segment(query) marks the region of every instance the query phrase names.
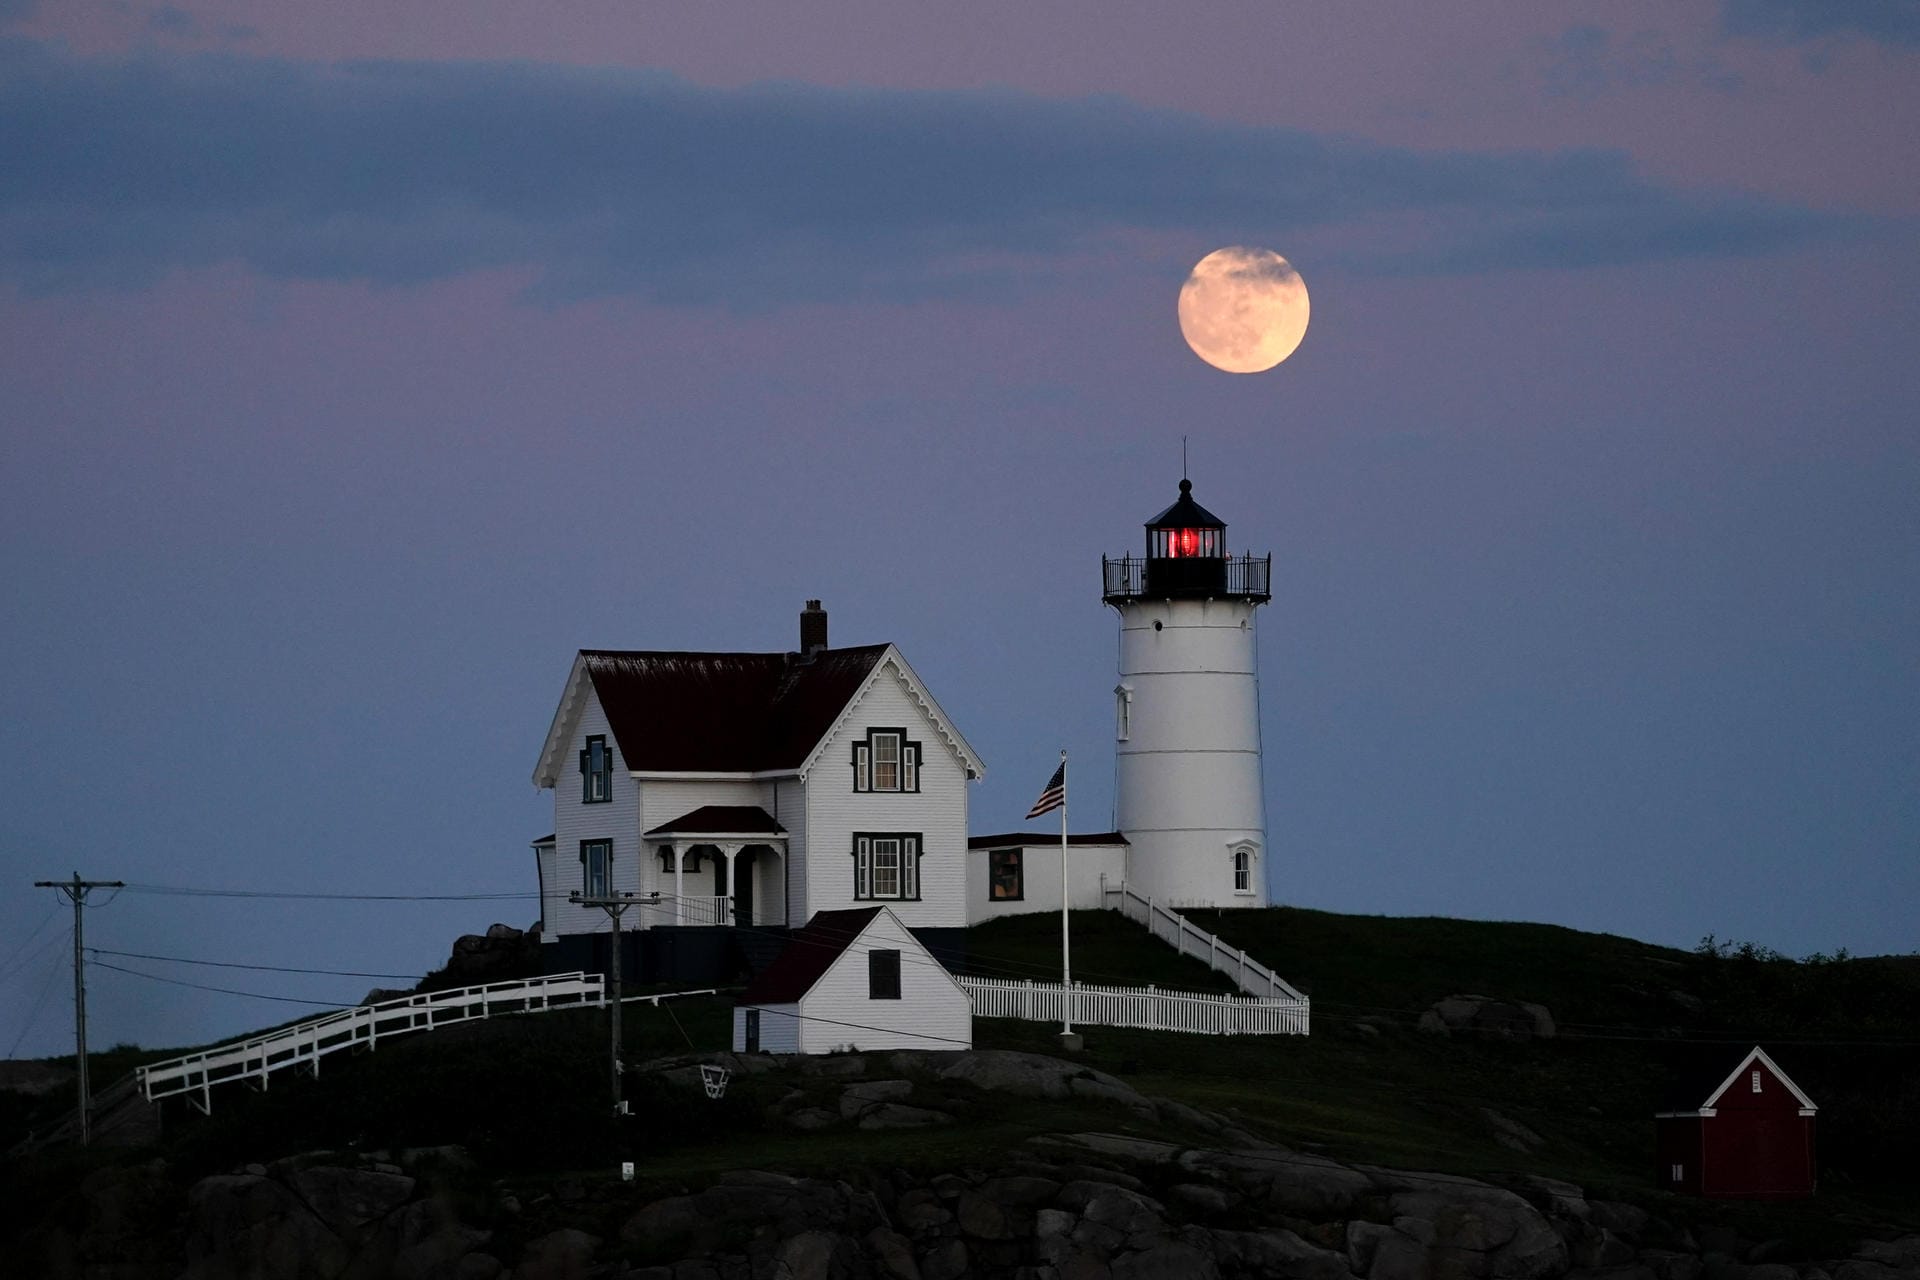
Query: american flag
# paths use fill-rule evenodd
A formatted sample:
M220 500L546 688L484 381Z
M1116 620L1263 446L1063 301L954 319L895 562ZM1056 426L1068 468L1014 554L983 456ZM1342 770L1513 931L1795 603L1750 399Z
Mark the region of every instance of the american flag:
M1025 817L1031 819L1061 807L1065 802L1065 772L1066 764L1063 760Z

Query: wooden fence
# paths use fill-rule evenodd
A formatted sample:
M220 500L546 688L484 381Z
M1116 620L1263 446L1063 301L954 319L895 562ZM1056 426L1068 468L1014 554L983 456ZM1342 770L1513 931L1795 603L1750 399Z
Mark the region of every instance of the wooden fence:
M974 1015L1061 1023L1069 1001L1073 1025L1094 1025L1218 1035L1308 1034L1310 1006L1306 997L1279 998L1253 997L1162 990L1155 987L1127 988L1074 983L1070 993L1060 984L961 976L956 979L970 997Z
M1183 954L1200 960L1214 970L1232 977L1241 992L1252 996L1306 1003L1308 998L1259 961L1197 926L1173 909L1124 885L1103 885L1103 894L1110 902L1117 897L1119 909L1125 917L1145 926L1154 936Z
M149 1101L184 1094L195 1107L210 1114L212 1085L244 1081L264 1091L273 1072L301 1067L317 1076L321 1057L346 1049L374 1049L382 1038L495 1015L540 1012L560 1008L598 1006L605 1002L602 975L575 972L407 996L321 1015L251 1038L224 1044L139 1068L135 1074L141 1091Z

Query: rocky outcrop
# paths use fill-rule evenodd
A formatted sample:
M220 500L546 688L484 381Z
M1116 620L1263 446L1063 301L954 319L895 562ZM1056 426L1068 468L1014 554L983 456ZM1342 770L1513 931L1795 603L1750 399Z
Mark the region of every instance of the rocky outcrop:
M1481 995L1453 995L1437 1002L1419 1017L1418 1026L1421 1031L1437 1034L1472 1034L1486 1039L1507 1040L1552 1039L1556 1034L1556 1026L1549 1009L1537 1003L1504 1001Z
M617 1177L543 1179L520 1186L482 1179L456 1148L411 1157L312 1155L235 1169L171 1192L158 1163L90 1176L79 1210L6 1255L34 1276L109 1275L116 1280L334 1280L758 1280L938 1280L1011 1275L1026 1280L1345 1280L1420 1280L1897 1280L1920 1276L1920 1236L1887 1232L1859 1242L1846 1257L1784 1261L1777 1244L1662 1220L1646 1208L1594 1197L1575 1183L1539 1177L1494 1181L1352 1163L1257 1141L1218 1117L1165 1105L1076 1064L1012 1054L966 1063L961 1056L928 1053L742 1066L797 1097L827 1125L853 1129L905 1109L952 1122L981 1088L1107 1107L1124 1124L1155 1118L1171 1133L1211 1132L1202 1143L1092 1130L1039 1135L978 1166L933 1173L869 1166L842 1177L737 1169L702 1185L641 1194ZM682 1059L659 1068L697 1078L697 1065Z
M455 940L447 964L425 978L415 989L422 992L450 989L536 975L541 971L539 923L524 931L502 923L494 923L482 934L464 935Z

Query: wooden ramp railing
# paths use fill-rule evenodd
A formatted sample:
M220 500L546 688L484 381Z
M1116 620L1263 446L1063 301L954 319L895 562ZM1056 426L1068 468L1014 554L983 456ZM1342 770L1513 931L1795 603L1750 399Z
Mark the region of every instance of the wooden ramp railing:
M1117 897L1119 910L1127 918L1143 925L1155 936L1183 954L1200 960L1216 971L1232 977L1240 991L1250 996L1298 1001L1304 1005L1308 998L1268 967L1189 921L1186 917L1123 884L1118 886L1103 884L1103 891L1110 906Z
M1074 983L1070 992L1062 984L961 976L956 979L971 999L973 1015L1060 1023L1069 1011L1073 1025L1094 1025L1217 1035L1309 1034L1310 1005L1306 998L1266 998L1162 990L1155 987L1127 988Z
M147 1101L183 1094L201 1112L210 1114L212 1086L242 1081L264 1091L273 1072L300 1067L317 1076L321 1057L346 1049L375 1049L380 1039L491 1016L602 1005L605 1000L602 975L576 972L405 996L321 1015L261 1035L213 1047L141 1067L134 1074Z

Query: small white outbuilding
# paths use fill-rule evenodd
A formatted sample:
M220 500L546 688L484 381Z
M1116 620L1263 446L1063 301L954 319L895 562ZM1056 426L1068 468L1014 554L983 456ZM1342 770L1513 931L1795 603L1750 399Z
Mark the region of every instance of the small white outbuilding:
M789 941L775 961L754 978L735 1006L733 1051L822 1054L842 1050L971 1048L971 1003L964 989L887 907L817 912Z

